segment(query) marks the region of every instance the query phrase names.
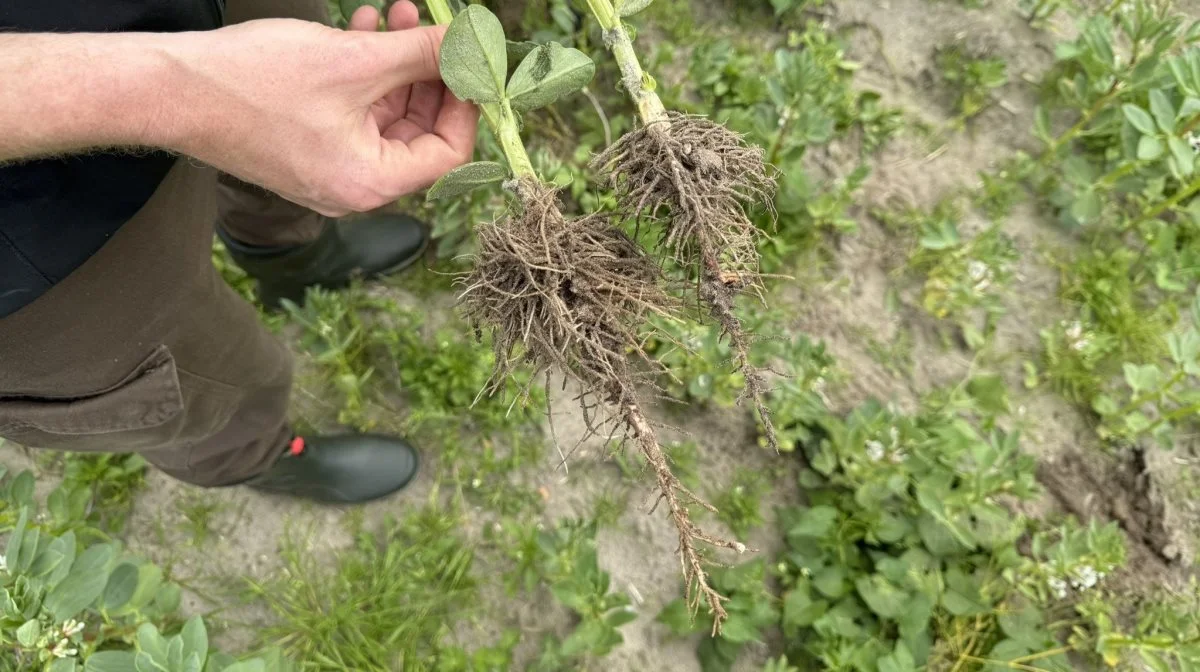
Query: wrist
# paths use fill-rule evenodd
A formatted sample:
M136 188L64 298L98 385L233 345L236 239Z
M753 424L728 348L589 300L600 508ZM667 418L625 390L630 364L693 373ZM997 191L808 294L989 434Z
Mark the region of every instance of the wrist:
M202 42L204 33L177 33L173 34L139 34L134 53L130 53L128 87L118 107L123 107L129 121L123 130L126 135L121 144L155 147L186 154L192 153L205 135L203 126L204 108L188 101L189 94L194 87L191 82L196 71L194 59L202 57L203 49L197 43Z

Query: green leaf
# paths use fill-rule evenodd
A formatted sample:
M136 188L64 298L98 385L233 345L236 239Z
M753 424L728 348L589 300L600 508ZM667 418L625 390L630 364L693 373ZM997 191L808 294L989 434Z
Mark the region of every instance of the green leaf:
M34 647L37 640L41 633L41 623L36 619L32 619L27 621L17 629L16 635L17 641L21 647L29 649Z
M167 666L166 661L160 662L151 655L144 651L140 651L135 655L134 664L134 668L135 672L172 672Z
M155 597L154 603L159 610L164 613L172 613L178 609L181 601L181 590L179 586L174 584L168 584L160 588Z
M1122 105L1122 110L1126 119L1138 130L1147 135L1153 135L1157 133L1157 129L1153 118L1146 111L1139 107L1129 103Z
M1151 135L1142 135L1138 143L1137 152L1137 159L1145 161L1151 161L1157 159L1162 156L1166 148L1163 143L1157 136Z
M183 657L187 657L198 653L202 661L208 652L208 639L205 624L200 616L194 616L184 626L181 632L181 637L183 644Z
M844 595L849 591L850 587L845 575L845 568L835 565L830 565L817 572L813 578L813 584L821 593L830 598L835 599Z
M920 243L923 248L931 250L943 250L958 246L961 242L961 237L954 221L947 219L940 219L939 221L926 225Z
M1186 177L1192 175L1194 172L1196 153L1187 142L1176 136L1169 136L1168 142L1172 155L1177 164L1177 168L1180 174Z
M905 612L909 596L907 592L898 588L880 574L860 577L854 583L860 596L871 610L879 616L890 619L895 619Z
M240 662L226 668L221 672L265 672L265 663L260 659L252 659L252 660Z
M637 619L638 613L631 608L621 608L611 612L605 617L605 621L609 627L618 628Z
M48 611L60 622L75 616L95 602L103 593L107 584L109 573L108 569L115 556L115 547L110 544L100 544L86 549L74 563L65 579L52 589L45 599L44 608Z
M782 625L786 631L792 628L802 628L810 626L828 610L829 604L824 600L813 598L807 584L799 584L783 596L783 618Z
M1035 650L1043 645L1047 639L1043 614L1036 607L1018 604L1013 604L999 614L998 621L1000 626L1005 635L1031 650Z
M507 72L507 43L501 23L490 11L479 5L471 5L455 17L444 37L440 54L440 69L444 82L458 98L479 103L498 103L503 99Z
M35 481L33 474L29 471L23 471L12 481L10 492L10 497L13 502L19 506L28 506L33 504L33 500Z
M615 10L620 17L627 17L632 16L646 9L654 0L616 0L614 4Z
M880 541L887 543L897 543L913 529L908 519L888 511L881 511L880 518L875 530L875 534Z
M105 651L90 655L85 662L84 672L130 672L135 669L135 653L124 651Z
M751 620L744 614L735 612L730 614L728 618L722 626L721 637L729 641L737 643L743 643L755 641L759 641L760 633Z
M1085 224L1093 222L1099 218L1102 212L1103 205L1100 196L1092 189L1089 188L1082 191L1072 204L1070 211L1073 218L1081 224Z
M169 660L168 642L159 632L156 626L150 623L144 623L137 629L137 644L141 653L149 656L156 665L166 668Z
M1165 133L1172 134L1175 132L1176 110L1167 95L1160 89L1150 90L1149 97L1150 108L1158 125Z
M50 544L45 554L41 557L32 570L37 575L38 567L43 560L48 563L52 562L54 553L61 554L62 560L53 566L44 580L44 585L51 588L57 585L68 576L76 558L76 542L74 532L68 532Z
M1162 377L1159 368L1154 365L1137 365L1129 363L1124 363L1124 378L1132 390L1136 392L1157 391L1162 383Z
M1158 653L1145 649L1139 649L1139 653L1146 664L1153 672L1171 672L1171 666Z
M677 636L687 636L705 626L698 626L684 600L676 599L667 605L658 615L656 620L665 625Z
M1002 377L997 374L985 374L973 378L968 382L967 391L976 402L980 410L992 415L1003 415L1008 413L1010 405L1007 392L1007 387Z
M39 553L39 547L41 539L41 530L37 527L26 530L18 556L16 565L9 565L9 571L19 574L27 573L32 566L36 557Z
M75 672L77 669L77 660L74 658L62 658L54 661L49 667L48 672Z
M154 599L162 583L162 570L156 565L148 563L141 565L138 569L138 584L134 594L124 608L118 611L126 611L138 609L147 605Z
M203 659L199 653L195 653L193 652L185 659L182 668L182 672L202 672L204 664Z
M508 176L508 170L502 165L495 162L476 162L462 166L451 171L441 178L427 191L426 202L447 198L456 197L482 187L501 182Z
M514 111L523 112L548 106L557 100L580 90L592 81L596 67L591 58L577 49L566 48L556 42L549 42L528 55L516 70L506 90Z
M878 668L879 672L917 672L918 668L911 653L907 647L903 642L897 642L893 653L883 657L879 661Z
M917 593L912 595L905 611L896 619L900 629L901 636L908 639L917 637L928 630L929 624L933 614L935 603L933 598L922 593Z
M1100 415L1106 417L1116 415L1120 410L1120 408L1115 400L1111 396L1102 394L1093 399L1092 404L1093 409Z
M978 579L965 573L956 567L952 567L946 574L946 589L941 598L942 605L952 614L959 616L965 616L983 614L989 610L989 606L981 594Z
M26 531L28 523L28 509L23 507L21 510L17 523L9 537L7 547L5 559L5 565L9 567L16 567L18 564L20 551Z
M1049 144L1053 139L1050 129L1049 113L1044 106L1040 105L1035 108L1035 135L1044 142Z
M509 65L521 63L529 54L538 49L541 45L540 43L531 41L515 41L510 40L506 41L507 59Z
M117 567L109 578L104 591L103 607L110 611L120 609L130 602L136 592L139 581L139 574L138 567L130 563L123 563Z
M168 650L167 665L168 669L173 671L181 668L183 664L183 644L182 639L178 636L173 636L168 641Z
M818 539L826 537L831 532L838 518L838 510L834 507L822 505L806 509L799 515L795 524L790 527L787 533L789 538L814 538Z

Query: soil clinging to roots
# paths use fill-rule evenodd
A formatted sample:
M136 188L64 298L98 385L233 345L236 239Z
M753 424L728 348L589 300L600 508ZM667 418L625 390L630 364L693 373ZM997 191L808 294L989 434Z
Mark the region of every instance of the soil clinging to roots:
M711 537L693 523L685 505L691 500L712 510L676 478L638 399L637 388L646 381L645 366L655 364L644 350L639 330L651 314L670 315L673 304L662 288L661 270L636 242L615 226L610 217L595 215L571 219L562 215L553 189L525 180L516 187L521 205L502 220L477 226L478 247L473 270L461 280L460 308L475 330L492 334L496 363L491 392L503 386L514 367L529 366L539 374L556 369L577 380L584 390L579 399L589 431L600 435L606 423L617 427L612 432L637 445L655 472L660 492L679 534L679 554L692 608L707 603L717 629L726 616L722 596L710 587L698 544L745 551L743 544Z
M684 267L696 269L700 298L729 338L736 363L746 382L742 398L754 400L770 447L779 450L776 434L765 399L769 391L763 371L749 361L751 341L734 309L737 295L748 290L758 294L761 290L760 261L757 245L764 233L748 218L745 208L770 204L776 186L765 164L763 149L749 144L737 133L706 119L671 113L669 121L646 126L626 135L594 160L595 165L608 173L611 184L616 189L622 210L655 216L665 207L670 216L661 241Z

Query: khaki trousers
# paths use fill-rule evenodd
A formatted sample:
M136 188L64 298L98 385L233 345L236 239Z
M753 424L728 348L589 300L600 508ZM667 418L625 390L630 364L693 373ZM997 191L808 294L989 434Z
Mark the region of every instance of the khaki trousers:
M31 447L74 451L137 452L170 476L205 487L238 483L265 471L282 455L292 436L287 420L293 365L288 349L262 327L256 311L228 287L210 263L214 222L237 240L256 245L289 245L315 240L324 223L316 213L181 157L147 204L87 262L35 302L0 321L0 437ZM228 0L227 24L274 16L329 22L325 0Z

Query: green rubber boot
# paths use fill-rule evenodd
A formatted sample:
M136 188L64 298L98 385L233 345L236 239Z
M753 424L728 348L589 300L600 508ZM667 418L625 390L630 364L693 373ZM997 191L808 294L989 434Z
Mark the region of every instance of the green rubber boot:
M296 437L285 455L265 473L243 484L265 492L307 499L330 504L359 504L382 498L405 488L415 478L419 465L418 453L410 444L400 438L366 434L306 438Z
M279 309L283 298L303 306L307 287L320 287L333 290L347 287L354 278L370 279L394 273L411 265L421 258L429 242L425 227L417 220L406 215L392 214L379 214L347 221L329 219L318 240L303 245L278 247L263 247L248 245L235 240L218 227L218 233L235 262L257 281L259 299L267 309Z

